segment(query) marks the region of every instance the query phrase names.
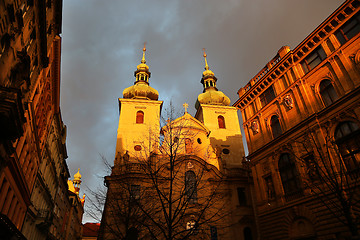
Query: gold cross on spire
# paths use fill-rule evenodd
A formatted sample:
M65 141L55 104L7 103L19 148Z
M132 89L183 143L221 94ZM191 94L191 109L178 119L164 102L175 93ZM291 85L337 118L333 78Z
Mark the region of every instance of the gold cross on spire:
M203 48L203 52L204 52L203 56L205 60L205 70L209 70L209 67L207 61L207 57L206 59L207 55L205 51L205 48Z
M183 106L185 110L185 113L187 113L187 109L189 105L186 103L184 103Z
M141 62L142 63L146 64L144 63L146 63L145 57L146 47L146 42L144 42L143 55Z

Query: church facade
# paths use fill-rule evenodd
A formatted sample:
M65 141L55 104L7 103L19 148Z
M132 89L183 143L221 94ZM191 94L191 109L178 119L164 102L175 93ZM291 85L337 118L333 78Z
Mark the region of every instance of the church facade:
M231 100L216 88L217 79L209 68L205 54L205 68L201 82L204 87L204 92L200 94L196 103L197 112L194 118L187 111L188 104L184 104L185 111L183 116L175 116L173 108L163 110L167 115L161 113L163 102L158 100L158 91L149 86L150 72L145 60L145 47L142 60L134 74L136 79L135 84L123 91L123 98L119 99L120 114L114 165L110 176L104 177L108 190L98 239L236 239L255 239L257 231L252 208L252 187L249 170L245 167L243 146L236 108L229 105Z
M254 180L256 209L259 221L260 239L358 239L359 213L359 205L360 117L360 5L359 1L347 0L293 50L286 46L281 48L273 59L244 87L238 91L239 99L233 104L242 112L243 124L249 150L249 159Z

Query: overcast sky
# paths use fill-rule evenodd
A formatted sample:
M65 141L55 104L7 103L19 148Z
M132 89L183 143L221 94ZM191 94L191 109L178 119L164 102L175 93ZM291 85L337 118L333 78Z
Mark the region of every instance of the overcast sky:
M197 97L203 90L200 80L204 67L204 60L202 56L202 48L206 48L210 68L218 79L217 87L227 95L233 104L237 99L237 90L242 87L270 61L282 46L288 45L292 50L341 4L343 0L153 0L63 0L62 61L61 84L61 104L62 118L68 129L67 143L69 171L73 177L79 167L83 183L82 190L86 192L86 186L93 188L103 182L98 176L103 175L100 153L113 163L115 153L116 133L118 125L118 98L122 96L123 89L134 84L134 72L141 59L143 43L147 42L146 60L151 72L150 85L159 91L159 100L163 100L166 107L171 99L175 107L181 110L182 104L186 102L190 105L189 112L194 115L195 111L194 105Z

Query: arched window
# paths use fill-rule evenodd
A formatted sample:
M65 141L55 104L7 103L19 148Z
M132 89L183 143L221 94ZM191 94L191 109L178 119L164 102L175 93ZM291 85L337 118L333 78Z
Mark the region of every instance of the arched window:
M185 174L185 192L190 203L196 203L197 201L197 191L196 176L194 172L192 171L187 171Z
M286 153L281 155L278 163L279 171L285 195L294 195L302 192L301 191L300 182L298 178L296 169L295 162L291 159L290 154Z
M319 91L322 99L326 107L330 105L338 99L337 93L336 92L330 80L323 80L320 84Z
M348 170L351 171L358 169L360 165L360 130L359 126L355 123L350 121L346 121L339 124L335 131L335 139L340 153L343 159Z
M142 111L138 111L136 114L136 123L138 124L142 124L144 121L144 112Z
M138 237L139 233L137 232L139 232L135 227L131 227L131 228L127 230L126 234L125 239L134 240L138 240L139 236Z
M193 152L191 139L187 138L185 140L185 150L186 154L191 154Z
M219 128L221 128L225 129L226 128L225 124L225 120L223 116L219 115L218 118L218 122Z
M246 227L246 229L245 227L243 231L244 235L244 239L247 240L251 240L253 239L251 229L249 227Z
M272 132L273 138L276 138L282 134L282 131L278 116L274 115L271 118L270 124Z

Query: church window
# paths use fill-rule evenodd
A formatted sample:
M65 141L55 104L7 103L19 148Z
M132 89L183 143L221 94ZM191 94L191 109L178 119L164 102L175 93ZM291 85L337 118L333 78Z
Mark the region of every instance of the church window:
M192 171L187 171L185 174L185 192L187 196L189 203L197 203L197 191L196 176L194 172Z
M338 29L335 33L336 38L338 39L341 45L342 45L345 43L360 32L360 13L358 13L355 15Z
M301 192L300 182L297 174L296 167L295 163L288 153L286 153L281 155L278 163L279 171L284 191L285 195L296 195L296 194Z
M350 121L346 121L339 124L335 131L335 140L346 167L350 171L358 170L360 165L360 130L359 126L355 123Z
M246 206L247 204L245 189L246 188L243 188L239 187L238 189L237 187L237 192L239 204L241 206Z
M261 107L264 107L274 99L275 99L276 95L275 97L275 92L273 88L273 85L272 85L264 91L260 96Z
M217 230L216 226L210 226L211 240L218 240Z
M249 227L245 227L243 231L244 235L244 239L247 240L253 240L251 229Z
M305 59L301 62L301 65L303 69L305 74L312 70L314 68L323 61L327 57L325 52L321 46L320 46L314 50L314 51L307 55Z
M226 148L225 148L222 150L223 154L229 154L230 152L230 150Z
M139 200L140 198L140 185L131 185L130 188L130 196L131 200Z
M185 150L186 154L191 154L193 152L191 139L187 138L185 140Z
M178 143L179 142L179 138L177 137L174 138L174 143Z
M126 234L125 239L134 240L138 240L139 237L138 234L139 236L139 232L135 227L131 227L131 228L127 230Z
M271 117L270 124L271 128L273 137L274 139L276 138L282 134L282 131L280 123L278 116L274 115Z
M138 111L136 114L136 122L137 124L141 124L144 123L144 112L142 111Z
M322 99L326 107L330 105L338 99L338 96L330 80L326 79L328 80L323 80L320 84L319 91Z
M134 148L135 151L141 151L142 147L139 145L135 145Z
M225 120L223 116L219 115L218 118L218 122L219 128L221 128L225 129L226 128L225 124Z
M200 138L197 138L197 140L198 144L202 144L202 142Z

